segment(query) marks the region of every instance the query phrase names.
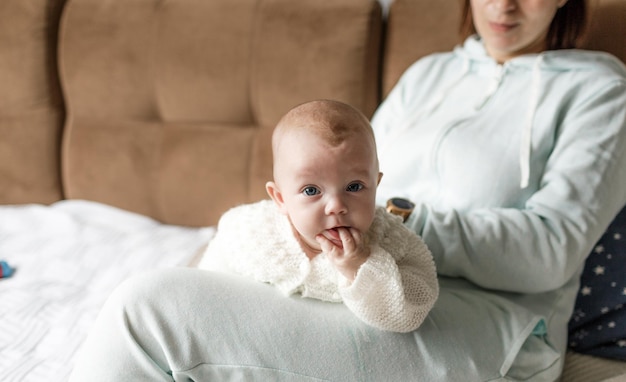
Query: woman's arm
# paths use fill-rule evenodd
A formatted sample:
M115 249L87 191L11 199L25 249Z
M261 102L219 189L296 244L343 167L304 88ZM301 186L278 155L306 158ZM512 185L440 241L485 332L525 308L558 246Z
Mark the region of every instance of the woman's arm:
M573 106L564 117L560 128L557 132L556 143L545 166L537 191L527 200L523 208L487 208L462 211L453 210L439 211L417 200L417 207L407 224L422 236L432 251L440 273L449 276L463 277L483 287L518 292L540 292L558 288L572 278L580 268L593 245L626 201L626 81L617 79Z

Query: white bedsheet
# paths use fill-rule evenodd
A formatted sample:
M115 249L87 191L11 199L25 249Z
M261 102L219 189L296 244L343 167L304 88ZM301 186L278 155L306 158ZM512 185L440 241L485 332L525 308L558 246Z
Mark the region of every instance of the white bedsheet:
M0 260L4 260L17 269L11 278L0 279L0 380L7 382L54 381L66 381L73 366L73 359L101 306L114 287L129 276L149 269L187 265L200 250L209 242L215 231L214 227L193 228L165 225L143 216L93 202L75 200L58 202L50 206L34 205L0 206Z

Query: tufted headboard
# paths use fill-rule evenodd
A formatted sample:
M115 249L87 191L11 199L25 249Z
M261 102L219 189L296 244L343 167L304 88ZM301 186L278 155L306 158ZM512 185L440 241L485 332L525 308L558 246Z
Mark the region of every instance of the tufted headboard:
M379 48L382 22L380 5L374 0L259 0L171 0L71 0L67 4L61 21L59 55L61 82L66 101L67 114L62 151L62 175L65 197L95 200L147 215L168 223L196 226L214 224L224 210L236 204L267 198L264 183L271 178L270 136L274 126L284 113L296 104L316 98L334 98L353 104L370 116L378 103Z
M214 224L223 211L233 205L265 198L264 184L271 176L270 134L278 118L293 105L315 98L333 98L352 103L370 116L407 66L427 53L448 50L458 43L459 0L175 0L1 0L0 5L0 135L0 204L49 203L65 198L88 199L139 212L167 223L196 226ZM608 51L626 61L626 0L591 0L591 19L585 48ZM380 3L389 4L388 20L384 23Z
M62 189L60 177L60 146L64 116L63 99L57 74L56 45L59 19L63 8L64 0L40 0L36 1L2 0L0 6L0 198L0 204L50 203L62 198Z

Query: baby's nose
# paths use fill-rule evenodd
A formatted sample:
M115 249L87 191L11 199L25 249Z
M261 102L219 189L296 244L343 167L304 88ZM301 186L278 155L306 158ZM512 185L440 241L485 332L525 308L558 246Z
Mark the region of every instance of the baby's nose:
M326 209L325 211L327 215L338 214L343 214L347 213L347 205L340 196L330 196L326 204Z

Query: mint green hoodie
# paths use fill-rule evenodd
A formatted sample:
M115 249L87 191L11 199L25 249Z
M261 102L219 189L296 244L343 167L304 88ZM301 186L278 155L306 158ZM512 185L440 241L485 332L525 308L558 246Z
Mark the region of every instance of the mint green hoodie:
M378 190L378 203L383 204L390 197L400 196L413 200L418 205L406 224L423 237L433 254L444 289L448 277L469 280L468 287L490 290L525 307L546 320L551 340L562 353L565 347L567 321L572 311L585 258L612 219L626 202L626 68L618 59L605 53L576 50L561 50L521 56L500 65L488 56L479 38L474 35L452 52L431 55L415 63L407 70L372 118L383 177Z

